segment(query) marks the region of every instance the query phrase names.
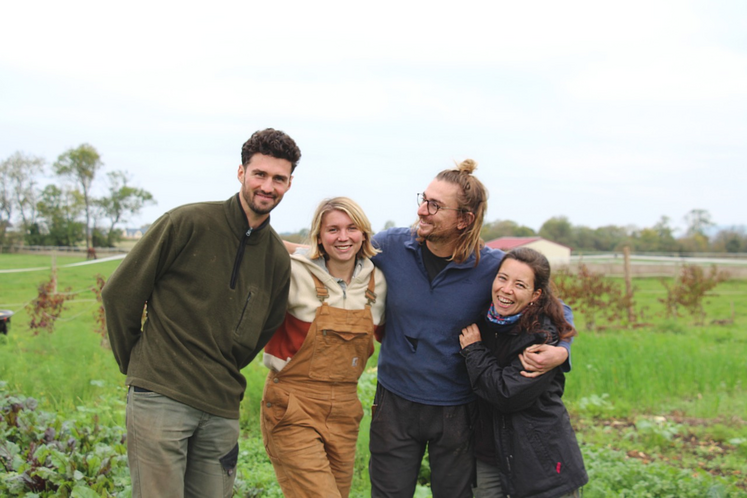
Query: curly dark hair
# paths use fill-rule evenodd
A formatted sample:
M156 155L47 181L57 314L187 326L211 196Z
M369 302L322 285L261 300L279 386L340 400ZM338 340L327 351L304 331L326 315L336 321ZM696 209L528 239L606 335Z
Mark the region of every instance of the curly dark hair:
M541 296L531 305L523 309L519 324L519 329L530 333L540 331L542 327L542 317L546 315L557 328L560 341L577 335L577 331L565 319L562 305L554 292L554 287L550 279L551 271L549 262L545 256L531 248L519 247L507 253L499 265L498 272L507 259L512 259L525 264L534 272L534 290L541 290Z
M301 156L300 150L293 139L283 132L272 128L268 128L256 132L243 144L241 152L242 165L245 166L249 163L253 155L257 153L274 157L280 159L287 159L292 165L291 174L294 171Z

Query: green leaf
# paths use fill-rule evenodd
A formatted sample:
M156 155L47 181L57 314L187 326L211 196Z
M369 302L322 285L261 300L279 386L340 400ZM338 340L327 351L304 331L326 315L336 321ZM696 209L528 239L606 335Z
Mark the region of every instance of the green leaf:
M100 498L98 494L93 490L83 485L76 485L72 491L71 498Z

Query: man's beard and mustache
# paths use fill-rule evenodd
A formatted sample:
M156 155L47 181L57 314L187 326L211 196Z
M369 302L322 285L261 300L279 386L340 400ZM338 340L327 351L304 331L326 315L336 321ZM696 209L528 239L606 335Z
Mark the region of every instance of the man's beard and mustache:
M418 239L422 241L427 241L433 243L448 243L458 239L460 232L455 226L445 228L432 226L430 232L423 234L419 226L417 230ZM420 218L417 222L420 223Z
M277 195L268 194L272 197L273 202L267 206L263 206L256 202L255 201L256 197L256 193L250 196L243 192L242 194L249 208L255 213L259 215L264 215L268 214L279 204L279 200Z
M432 232L426 235L421 237L424 241L428 241L432 243L439 243L448 242L457 238L458 233L455 231L451 231L447 232Z

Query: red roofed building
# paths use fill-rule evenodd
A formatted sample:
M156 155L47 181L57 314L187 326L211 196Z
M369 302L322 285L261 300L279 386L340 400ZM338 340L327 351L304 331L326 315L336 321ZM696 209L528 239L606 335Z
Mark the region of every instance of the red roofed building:
M486 242L486 245L494 249L499 249L507 252L518 247L528 247L536 250L546 256L552 267L563 266L568 266L570 262L571 248L539 237L502 237Z

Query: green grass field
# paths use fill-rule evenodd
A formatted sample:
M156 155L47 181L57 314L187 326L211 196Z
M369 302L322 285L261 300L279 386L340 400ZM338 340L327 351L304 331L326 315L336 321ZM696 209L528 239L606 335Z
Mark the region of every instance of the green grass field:
M573 370L567 377L566 402L577 430L591 480L584 491L586 497L691 496L728 497L747 496L747 316L747 281L728 281L720 284L706 300L707 326L694 326L689 315L673 320L662 318L664 289L658 279L635 279L637 308L647 325L629 329L611 328L587 333L581 320L577 323L580 333L572 347ZM40 409L62 418L121 429L124 424L124 376L120 374L110 352L101 347L101 337L94 333L94 313L99 306L90 290L98 273L108 276L120 262L112 261L83 266L68 266L84 261L80 258L58 256L58 291L70 288L76 295L50 335L45 332L34 335L28 328L29 316L23 307L35 297L38 284L49 277L49 270L0 274L0 308L16 311L8 337L0 336L0 392L37 398ZM236 491L237 496L281 496L259 435L259 406L266 369L256 362L245 369L249 387L242 406L242 447ZM368 414L362 422L352 496L369 496L367 468ZM50 256L0 255L0 270L51 266ZM365 373L359 389L364 406L370 405L375 383L375 368ZM126 479L116 478L103 495L128 496ZM0 467L0 495L23 495L2 484L15 476ZM716 326L711 320L730 320L733 305L735 312L734 322ZM421 486L416 496L429 496L427 487ZM0 441L0 461L4 452Z

